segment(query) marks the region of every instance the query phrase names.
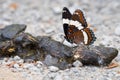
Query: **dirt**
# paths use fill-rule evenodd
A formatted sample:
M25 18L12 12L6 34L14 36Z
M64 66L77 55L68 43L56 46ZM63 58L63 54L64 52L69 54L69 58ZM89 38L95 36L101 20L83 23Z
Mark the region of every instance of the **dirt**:
M20 73L15 72L17 73L13 72L11 72L13 71L8 68L4 66L0 66L0 80L27 80L24 78L23 77Z

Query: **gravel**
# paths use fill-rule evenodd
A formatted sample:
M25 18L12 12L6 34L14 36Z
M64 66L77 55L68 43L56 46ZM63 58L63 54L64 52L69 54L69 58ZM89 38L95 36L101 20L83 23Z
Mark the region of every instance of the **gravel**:
M80 67L84 65L78 60L76 60L73 64L74 67Z
M116 48L120 50L120 17L120 0L69 0L45 0L47 1L41 0L35 0L37 1L31 0L0 0L0 8L1 6L0 13L0 28L4 27L5 25L9 25L15 23L21 24L25 24L28 26L26 32L28 32L34 35L34 36L43 35L50 36L54 39L58 41L62 41L61 36L63 36L64 35L62 25L62 21L61 16L62 8L65 6L69 8L72 13L76 9L82 9L85 14L86 19L89 25L90 24L91 25L91 29L93 29L96 35L97 39L95 43L93 44L96 45L103 44L103 45L112 47ZM48 67L45 65L40 61L35 62L31 61L26 61L17 56L14 57L9 57L11 58L5 57L0 59L0 66L5 66L9 68L12 71L16 73L20 73L26 80L120 80L120 66L114 68L108 69L104 67L86 66L82 66L82 64L81 63L77 61L73 63L73 67L69 69L63 70L58 70L60 69L54 66L50 66ZM116 61L119 65L120 63L120 55L118 55L116 59L113 61Z
M59 68L54 66L50 66L48 67L51 72L55 72L59 70Z

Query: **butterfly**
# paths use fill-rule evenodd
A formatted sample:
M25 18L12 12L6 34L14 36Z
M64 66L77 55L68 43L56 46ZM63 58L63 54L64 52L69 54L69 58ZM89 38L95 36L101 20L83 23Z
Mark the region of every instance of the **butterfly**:
M63 23L63 27L65 36L64 36L67 41L71 43L79 44L84 43L82 44L88 45L92 44L96 39L96 38L93 31L89 28L88 29L88 25L82 11L79 9L75 10L73 14L71 14L69 10L67 9L69 8L64 7L63 10L62 15Z

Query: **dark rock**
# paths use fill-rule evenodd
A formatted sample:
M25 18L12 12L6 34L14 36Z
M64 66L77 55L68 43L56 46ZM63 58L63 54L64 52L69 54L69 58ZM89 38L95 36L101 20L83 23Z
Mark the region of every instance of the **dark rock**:
M62 58L67 57L71 57L72 55L72 48L71 48L67 46L62 44L62 43L55 41L49 37L45 36L39 37L41 36L38 37L39 43L39 47L46 51L48 53L55 57L61 58L62 56Z
M17 35L16 35L13 40L13 42L17 45L22 45L20 46L24 47L37 46L38 45L38 41L37 38L33 37L31 34L27 33L21 33Z
M41 60L42 60L42 56L43 58L45 57L41 54L42 50L40 49L38 49L38 42L37 38L33 37L31 34L27 33L21 33L17 35L16 35L13 40L13 41L16 46L17 50L16 55L18 55L22 58L26 59Z
M67 46L62 44L62 43L55 41L49 37L45 36L40 36L38 37L39 41L39 48L42 49L45 55L45 58L44 63L49 66L56 66L60 68L61 69L65 69L71 66L70 63L74 62L72 60L73 53L72 52L73 48L71 48Z
M22 24L14 24L6 26L3 30L2 28L2 32L0 32L1 33L1 37L6 40L7 39L11 39L15 37L16 35L22 32L26 29L26 25Z
M45 64L49 66L53 66L53 65L58 63L58 59L48 54L49 55L46 55L44 62L43 60L44 64Z
M13 42L8 40L9 41L1 41L0 44L0 55L4 56L8 56L12 55L16 52L16 48Z
M43 62L45 64L48 66L55 66L61 69L65 69L70 67L73 66L69 64L69 60L68 62L65 58L60 58L54 57L48 54L48 56L47 54Z
M84 46L83 45L78 47L73 51L74 55L75 56L73 56L75 60L80 60L83 64L84 65L92 65L101 66L105 66L109 64L118 54L118 50L114 48L107 47L101 46L93 46L95 47L91 46L91 47Z
M92 65L103 66L107 65L117 56L118 52L119 51L114 48L107 47L101 46L87 46L83 45L73 48L67 46L50 38L50 37L45 36L41 36L35 37L28 33L24 33L23 31L24 31L26 27L25 25L13 24L14 25L10 25L0 30L1 37L0 42L0 56L9 55L9 56L13 55L17 55L24 59L40 60L44 63L49 66L56 66L61 69L65 69L71 67L73 63L77 60L79 60L84 65ZM77 66L80 66L78 65L74 64Z

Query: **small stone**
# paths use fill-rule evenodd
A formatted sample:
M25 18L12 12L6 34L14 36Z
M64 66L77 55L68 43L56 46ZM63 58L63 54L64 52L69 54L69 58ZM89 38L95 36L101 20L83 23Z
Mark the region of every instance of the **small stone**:
M15 68L19 68L19 65L18 64L14 64L13 67Z
M57 63L58 61L58 60L50 55L46 55L46 59L45 57L44 63L48 66L52 66L52 65Z
M2 30L2 34L1 35L3 39L10 39L14 38L15 35L20 33L24 31L26 29L26 25L22 24L12 24L7 26Z
M9 59L8 58L4 58L3 61L7 62Z
M38 63L35 65L39 68L41 68L44 64L40 61L35 62Z
M53 79L56 80L63 80L62 76L59 74L60 75L55 75L57 76Z
M78 60L76 60L73 64L74 67L79 67L84 65Z
M57 14L61 13L61 8L59 7L54 7L53 10L54 13Z
M59 68L54 66L50 66L48 67L51 72L55 72L59 70Z
M15 62L16 60L20 60L21 58L19 56L15 56L14 58Z
M34 65L32 64L25 64L24 63L23 68L28 69L32 67L34 67Z
M29 68L29 70L37 72L39 72L39 69L37 67L33 66L34 67Z
M25 60L21 59L17 62L20 63L24 63L24 61Z
M120 35L120 26L118 26L117 28L116 26L115 33L116 35Z
M54 30L52 27L51 29L49 29L45 30L45 33L49 34L55 31Z

